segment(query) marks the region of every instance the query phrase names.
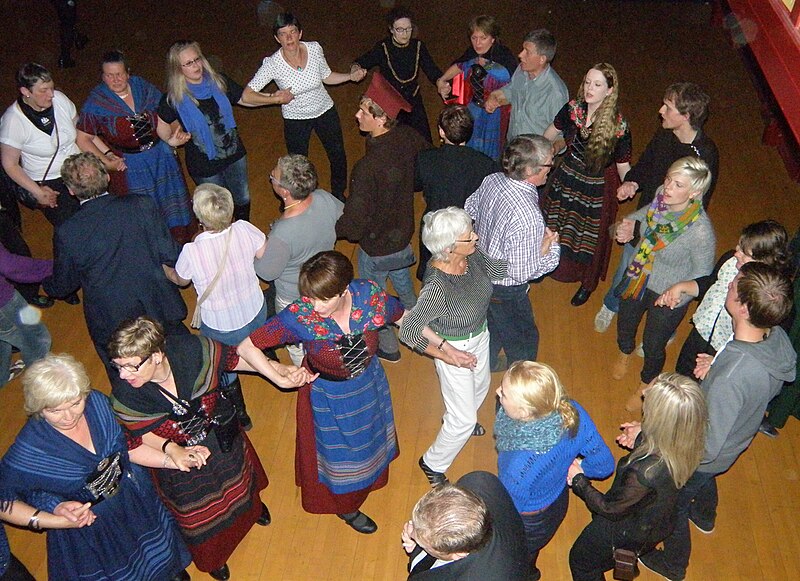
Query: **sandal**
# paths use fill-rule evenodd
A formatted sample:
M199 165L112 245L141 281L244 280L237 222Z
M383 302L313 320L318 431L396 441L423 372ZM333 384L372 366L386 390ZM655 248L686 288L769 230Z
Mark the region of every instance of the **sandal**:
M479 436L484 436L486 434L486 430L480 423L476 423L472 433L471 435L474 436L481 437Z
M430 468L424 461L424 456L419 458L418 464L428 480L431 486L434 487L449 482L445 474L441 472L436 471Z

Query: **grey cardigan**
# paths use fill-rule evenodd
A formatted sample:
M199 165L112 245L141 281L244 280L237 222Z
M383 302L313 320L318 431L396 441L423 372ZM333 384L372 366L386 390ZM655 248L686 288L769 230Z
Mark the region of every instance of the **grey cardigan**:
M655 254L652 272L647 284L647 289L660 294L676 283L708 275L712 272L715 261L715 246L716 242L713 227L705 211L701 210L698 220L685 229L677 238ZM645 221L649 205L627 215L627 219L640 222L640 230L643 234L646 227ZM684 294L678 306L686 305L692 297Z

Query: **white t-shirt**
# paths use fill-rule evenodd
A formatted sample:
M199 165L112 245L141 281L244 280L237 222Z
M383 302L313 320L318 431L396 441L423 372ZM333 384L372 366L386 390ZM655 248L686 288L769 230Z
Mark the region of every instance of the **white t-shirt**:
M208 327L220 331L235 331L241 329L253 320L265 302L254 267L255 253L264 245L266 238L264 233L247 221L239 220L221 232L204 232L198 235L193 242L185 244L175 266L176 272L181 278L192 281L199 298L215 277L225 252L226 239L230 229L230 246L223 272L212 291L201 306L201 319Z
M53 101L56 125L56 129L50 136L37 128L24 114L16 101L8 108L0 120L0 143L13 147L21 151L21 161L24 172L34 181L45 180L45 172L54 154L56 155L48 172L46 178L53 179L59 178L61 174L61 167L66 158L80 152L76 142L77 133L76 124L78 115L75 106L61 91L55 91Z
M331 70L326 60L321 45L316 42L301 42L307 48L308 58L306 66L300 72L286 61L279 50L272 55L264 58L261 66L247 86L257 92L274 80L280 89L290 89L295 98L289 103L281 106L284 119L313 119L320 116L331 108L334 103L324 87L323 80L331 74Z

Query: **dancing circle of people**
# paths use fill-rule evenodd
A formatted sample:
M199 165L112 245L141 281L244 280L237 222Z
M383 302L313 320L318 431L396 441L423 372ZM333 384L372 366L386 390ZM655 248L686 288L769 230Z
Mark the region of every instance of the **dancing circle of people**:
M573 99L553 68L557 40L544 28L525 34L518 56L501 40L499 22L489 14L468 23L469 47L443 72L415 31L414 16L400 6L387 15L388 35L343 72L331 71L320 43L307 40L298 16L281 12L272 26L277 48L245 86L213 67L196 41L180 40L168 49L166 91L131 73L128 55L113 49L100 60L101 78L79 112L43 65L27 62L17 73L19 96L0 121L5 210L20 201L44 215L54 228L54 260L32 258L15 219L2 212L0 386L21 375L28 420L0 463L0 519L47 534L48 568L51 579L187 579L189 562L218 580L232 577L227 561L253 525L268 526L272 516L260 496L269 479L246 432L253 426L237 372L258 373L282 390L297 390L296 475L305 512L336 516L359 534L376 533L379 525L360 509L370 493L389 484L389 465L400 455L390 387L383 365L401 359L400 342L434 360L445 410L440 430L417 463L432 489L420 499L400 533L411 579L539 580L537 558L564 520L572 490L594 516L568 554L573 580L634 575L639 563L669 579L684 579L691 551L690 522L707 534L716 526L716 477L728 470L760 430L774 436L793 409L779 402L795 380L800 324L790 317L798 286L788 233L770 218L743 227L737 247L719 258L708 208L720 171L717 147L703 129L710 99L696 83L678 82L667 87L659 110L661 125L634 165L630 126L618 108L620 76L608 62L590 66ZM539 335L529 297L531 283L546 277L580 284L570 303L582 307L605 277L613 243L623 245L622 257L593 325L602 334L616 317L618 354L610 375L622 381L637 350L645 361L625 408L642 419L622 424L616 442L631 452L616 463L587 410L571 397L554 368L538 360ZM286 151L268 175L282 213L267 234L251 223L247 153L232 112L234 107L281 106ZM52 339L37 310L60 298L76 304L80 288L91 340L110 378L110 397L93 388L83 365L69 354L51 354ZM353 114L367 146L349 176L340 117L326 87L363 80L376 68ZM498 473L472 472L451 483L446 473L469 440L493 432ZM419 81L422 72L445 101L436 123L441 146L434 148ZM673 372L665 371L666 349L695 299L692 327ZM308 151L312 131L317 133L330 163L330 193L322 188ZM494 373L502 373L493 428L477 422ZM0 535L7 578L33 579ZM418 260L413 250L415 194L424 197ZM180 288L192 284L198 296L189 331ZM333 248L338 238L356 243L357 279L353 262ZM183 148L186 171L197 187L190 197L176 148ZM637 209L616 220L620 204L637 196ZM273 349L286 345L292 364L280 363ZM615 475L605 494L591 483ZM422 290L417 295L410 272L415 263Z

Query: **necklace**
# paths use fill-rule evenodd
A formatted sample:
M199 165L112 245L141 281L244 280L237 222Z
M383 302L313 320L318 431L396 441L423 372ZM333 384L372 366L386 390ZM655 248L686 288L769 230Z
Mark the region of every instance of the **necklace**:
M286 51L282 48L284 59L290 66L298 71L302 71L303 69L302 65L296 64L290 59ZM298 55L301 61L302 59L302 46L298 48Z
M171 366L170 367L168 363L168 372L165 378L160 380L156 380L155 378L151 379L154 383L161 384L162 384L168 380L172 375L172 371Z
M123 99L127 98L130 94L131 93L127 93L123 94L117 94L118 97L122 99Z
M289 206L285 206L283 211L285 212L285 211L302 203L305 200L300 200L288 205Z
M402 85L408 84L416 81L418 73L421 43L418 43L415 58L414 70L411 76L407 79L403 79L399 77L392 64L387 45L384 41L382 44L388 66L395 80ZM419 90L419 86L418 84L411 97L415 97ZM392 38L393 43L398 46L394 41Z

